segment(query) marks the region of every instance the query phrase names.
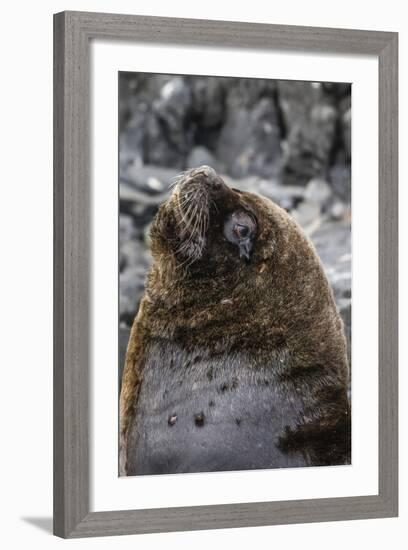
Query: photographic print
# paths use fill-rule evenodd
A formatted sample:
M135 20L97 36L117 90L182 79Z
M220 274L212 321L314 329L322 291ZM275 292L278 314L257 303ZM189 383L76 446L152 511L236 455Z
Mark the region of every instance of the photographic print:
M119 378L119 475L124 476L343 465L351 464L351 85L347 83L284 81L260 79L119 72Z

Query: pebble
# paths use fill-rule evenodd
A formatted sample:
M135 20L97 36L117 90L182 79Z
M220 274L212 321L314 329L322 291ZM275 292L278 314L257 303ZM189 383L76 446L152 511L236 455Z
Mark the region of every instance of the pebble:
M171 415L168 419L168 424L171 426L175 425L175 422L176 424L178 418L177 415Z
M203 412L202 412L195 414L194 418L195 424L196 426L201 427L204 425L205 420L205 416Z

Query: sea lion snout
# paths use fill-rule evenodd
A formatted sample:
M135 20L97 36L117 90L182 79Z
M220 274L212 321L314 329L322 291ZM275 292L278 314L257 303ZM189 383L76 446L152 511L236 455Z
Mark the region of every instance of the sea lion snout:
M207 165L202 165L194 170L194 172L198 174L202 173L203 174L210 179L213 180L218 178L217 174L213 168Z
M197 173L205 176L204 185L206 185L210 192L215 192L222 189L224 191L228 188L224 182L214 169L207 165L202 165L197 169Z
M221 191L227 191L228 187L214 169L207 165L203 165L199 167L192 169L182 174L179 179L176 191L181 194L188 192L192 188L197 191L200 190L201 193L207 192L212 194Z

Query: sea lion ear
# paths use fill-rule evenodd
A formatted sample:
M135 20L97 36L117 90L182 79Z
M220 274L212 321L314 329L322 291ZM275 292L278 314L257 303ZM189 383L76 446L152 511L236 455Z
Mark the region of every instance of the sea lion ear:
M240 258L244 258L248 261L250 260L250 256L253 246L252 239L248 238L240 241L238 247L239 245L239 250Z

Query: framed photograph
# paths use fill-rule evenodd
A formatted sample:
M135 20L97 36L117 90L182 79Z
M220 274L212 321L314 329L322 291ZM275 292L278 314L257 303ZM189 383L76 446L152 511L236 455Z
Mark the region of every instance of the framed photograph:
M65 538L387 517L398 514L397 415L397 181L398 37L396 33L73 12L54 15L54 533Z

